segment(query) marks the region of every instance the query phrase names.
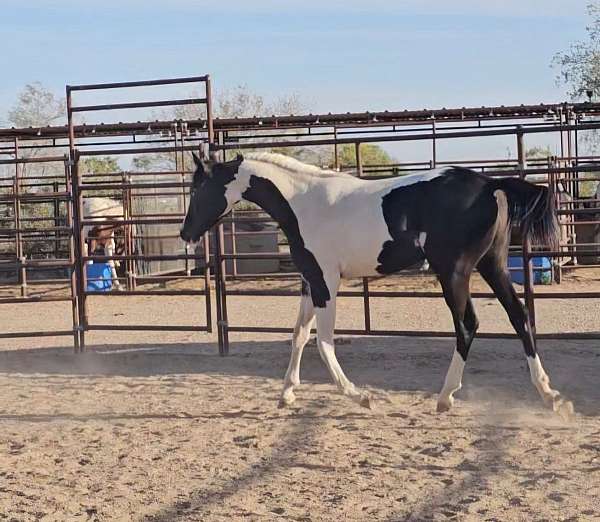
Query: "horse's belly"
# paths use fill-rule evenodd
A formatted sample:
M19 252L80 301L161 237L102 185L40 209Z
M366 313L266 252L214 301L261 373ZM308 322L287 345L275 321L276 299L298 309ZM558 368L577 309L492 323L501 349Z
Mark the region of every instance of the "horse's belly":
M342 266L341 274L342 278L348 279L353 278L362 277L379 275L376 269L377 265L377 261L375 257L374 259L359 260L363 262L353 262L346 265L347 266Z
M349 245L344 251L339 263L341 274L343 278L351 278L378 275L377 268L378 264L378 256L386 239L382 238L375 241L370 241L366 240L360 244L356 245Z

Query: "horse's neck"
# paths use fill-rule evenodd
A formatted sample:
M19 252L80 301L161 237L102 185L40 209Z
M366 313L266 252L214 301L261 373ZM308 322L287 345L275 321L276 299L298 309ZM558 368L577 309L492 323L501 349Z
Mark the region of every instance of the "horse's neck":
M248 167L246 174L249 178L249 182L252 182L252 178L258 178L268 180L281 195L288 200L306 192L314 181L313 177L303 172L297 172L289 170L273 164L258 162L253 162Z
M289 238L295 236L294 231L298 226L297 221L298 217L294 214L291 203L293 199L296 203L303 198L311 198L311 193L322 188L317 180L310 180L305 173L295 173L279 167L269 165L264 168L251 168L248 172L247 188L242 195L244 199L258 205L276 221Z

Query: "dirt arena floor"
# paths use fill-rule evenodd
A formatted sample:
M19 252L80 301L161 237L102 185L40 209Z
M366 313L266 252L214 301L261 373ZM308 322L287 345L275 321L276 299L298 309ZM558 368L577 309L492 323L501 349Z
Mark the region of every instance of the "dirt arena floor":
M90 332L88 353L74 356L70 338L0 340L0 520L26 521L333 521L600 521L600 341L541 341L539 348L553 385L574 401L577 416L568 423L544 408L531 385L520 345L512 340L475 340L455 409L442 415L435 412L436 398L455 345L451 339L357 337L341 339L336 351L349 377L377 397L375 411L366 410L337 394L313 345L306 348L296 402L290 410L276 408L290 349L288 335L233 334L230 357L218 357L214 334L145 332ZM206 319L199 298L149 297L90 298L90 320L95 323L141 323L198 324ZM441 300L384 300L373 303L375 328L451 329L450 317ZM589 299L575 302L541 299L537 307L539 331L600 331L600 301ZM69 327L70 307L64 303L1 305L0 325L3 331ZM233 324L294 324L297 298L230 298L230 318ZM476 300L482 331L509 331L504 313L492 300ZM361 327L361 298L340 299L338 327ZM585 290L597 288L598 282L584 279L564 283Z

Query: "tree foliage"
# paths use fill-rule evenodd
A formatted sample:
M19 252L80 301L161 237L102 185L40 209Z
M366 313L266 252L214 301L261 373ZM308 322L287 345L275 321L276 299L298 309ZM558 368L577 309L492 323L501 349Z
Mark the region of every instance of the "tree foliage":
M225 89L215 95L213 117L224 118L239 118L270 115L285 115L303 113L306 108L298 95L294 93L280 97L274 100L269 100L263 96L250 90L247 85L239 85L232 89ZM133 160L134 167L139 171L170 170L175 170L175 160L173 154L167 153L155 153L136 156ZM206 118L206 112L204 106L200 105L183 105L154 115L159 119L187 121ZM192 165L191 154L187 153L185 157L185 168L189 169ZM230 133L231 136L237 136L242 142L245 132ZM290 150L285 152L296 157L300 150Z
M548 145L544 147L540 146L535 146L527 149L525 155L527 159L542 159L550 157L554 155Z
M590 90L593 96L600 94L600 5L597 1L588 5L588 13L592 21L586 28L587 40L574 42L567 50L556 54L552 64L559 69L557 80L570 88L569 95L575 99L580 99L586 96L586 91Z
M80 159L80 174L85 175L93 174L91 181L96 182L117 183L122 181L121 177L117 177L108 175L114 173L121 172L122 170L115 157L107 156L101 156L97 157L89 157ZM88 195L105 197L122 198L122 190L95 190Z
M386 151L376 144L366 143L360 145L360 151L362 163L364 166L371 165L388 165L394 163L393 159ZM343 166L352 166L356 165L356 149L354 144L345 144L338 147L338 151L339 163Z
M42 127L62 122L65 118L65 100L56 96L39 82L34 82L25 86L18 96L17 102L8 113L8 120L10 124L16 127Z
M596 0L588 5L587 10L591 20L586 29L587 39L572 43L567 50L557 53L554 57L552 64L558 70L557 83L568 86L568 95L574 100L585 100L589 98L593 101L600 96L600 2ZM582 137L584 142L591 149L595 149L600 143L600 137L598 131L587 131Z
M109 173L120 172L121 169L115 157L108 156L101 157L93 157L83 158L80 163L80 169L83 174L105 174Z

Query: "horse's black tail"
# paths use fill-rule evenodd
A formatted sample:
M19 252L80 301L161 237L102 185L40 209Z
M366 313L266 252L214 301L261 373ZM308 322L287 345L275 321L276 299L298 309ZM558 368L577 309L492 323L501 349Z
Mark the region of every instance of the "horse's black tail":
M523 234L528 234L534 244L547 246L552 250L557 249L559 244L559 226L554 198L548 187L539 185L535 185L519 178L503 178L495 182L496 186L507 195L509 220L511 224L519 225Z

